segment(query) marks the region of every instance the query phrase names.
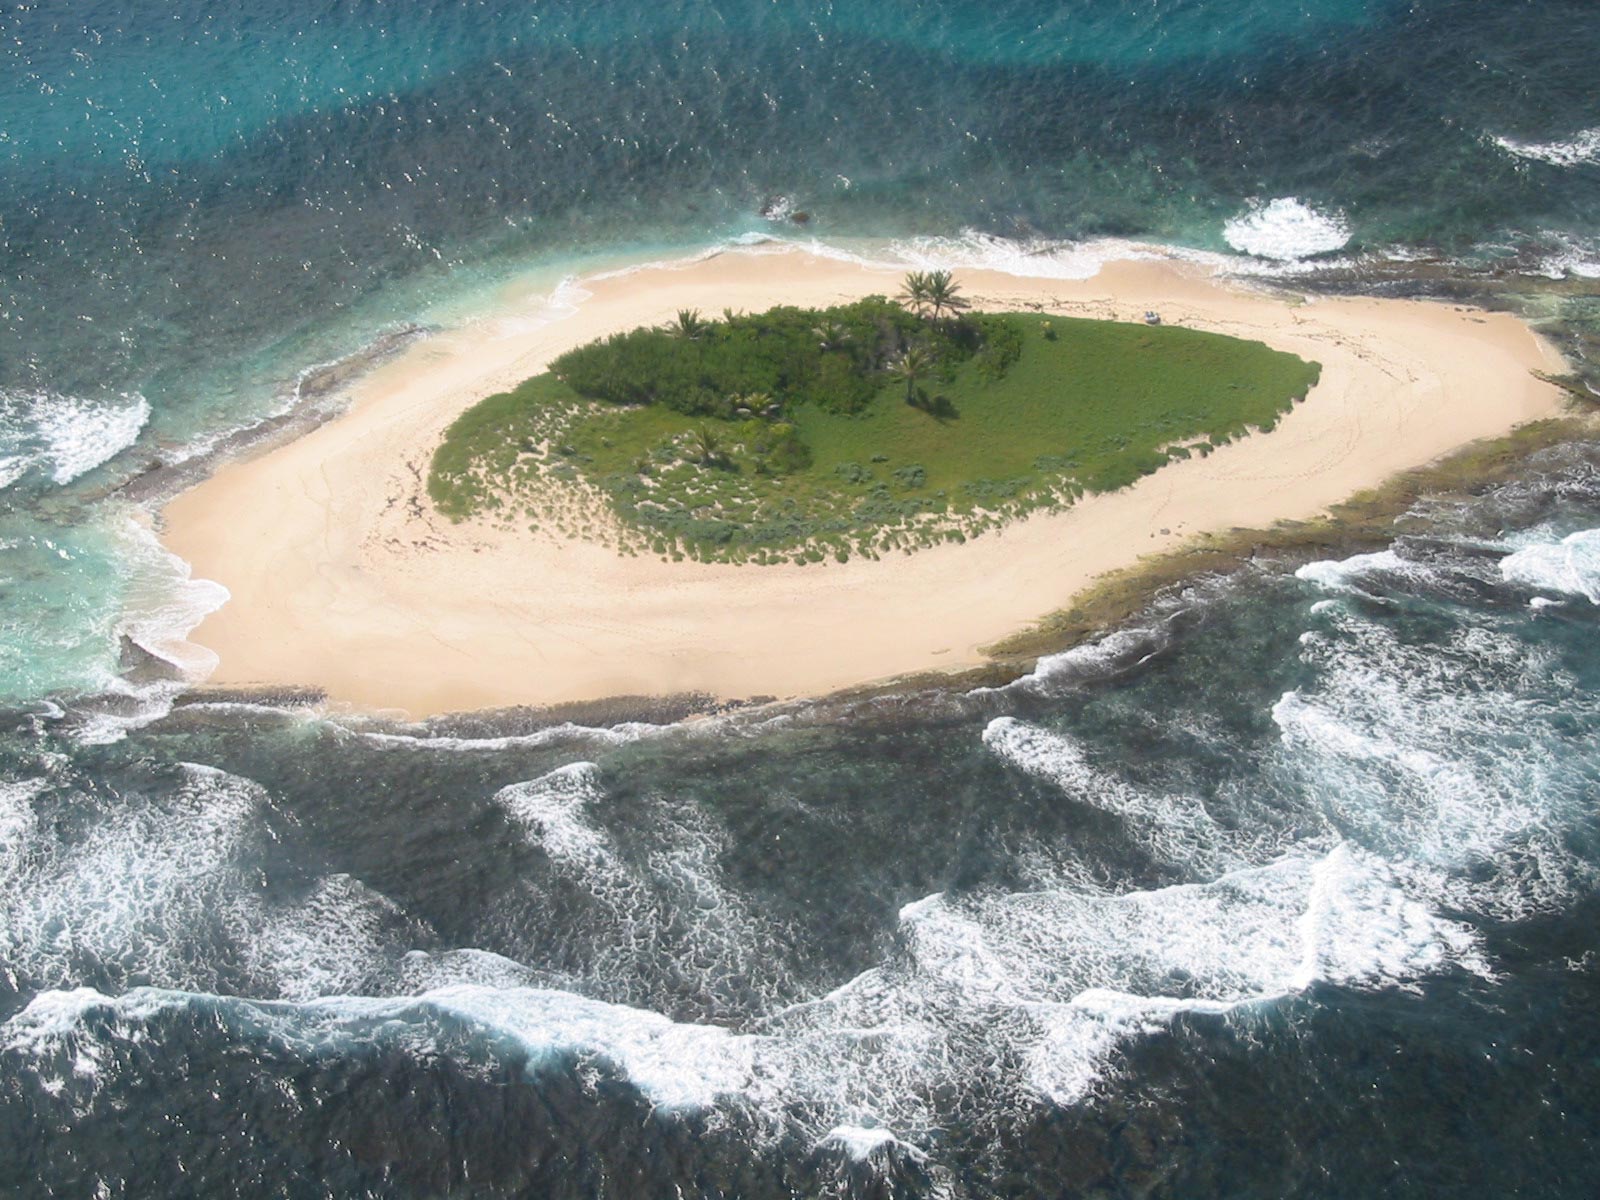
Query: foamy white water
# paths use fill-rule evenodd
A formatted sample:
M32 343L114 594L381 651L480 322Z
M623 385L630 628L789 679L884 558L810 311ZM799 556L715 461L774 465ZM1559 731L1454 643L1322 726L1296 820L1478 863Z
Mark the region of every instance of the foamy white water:
M1212 872L1242 860L1227 850L1228 835L1216 824L1200 800L1192 796L1148 794L1090 765L1080 746L1070 739L1008 716L992 720L982 734L985 746L1003 760L1062 789L1074 801L1115 814L1124 819L1126 832L1156 857L1200 872Z
M322 997L353 993L386 981L392 959L422 934L391 900L349 875L338 873L320 878L303 899L288 905L268 906L246 899L227 908L227 922L231 934L244 950L244 962L257 977L275 980L278 995L288 1000L309 1001Z
M1592 604L1600 604L1600 530L1582 530L1562 538L1559 542L1528 545L1501 560L1500 569L1506 580L1529 587L1583 598Z
M549 745L569 740L590 740L602 745L616 746L646 738L661 736L679 727L625 721L613 726L589 726L564 722L528 733L483 737L435 736L388 733L376 730L352 730L355 736L380 747L409 748L431 751L490 753L518 747L529 748Z
M970 229L955 237L921 237L892 241L887 248L889 263L921 269L949 269L966 268L996 271L1021 277L1078 280L1094 278L1108 262L1165 257L1155 248L1123 240L1105 239L1083 242L1065 242L1057 240L1018 240Z
M528 828L533 840L553 859L574 865L601 868L615 866L615 853L605 832L585 820L584 808L602 795L599 785L599 769L594 763L580 762L559 768L536 780L510 785L497 792L493 798L514 820Z
M1316 671L1316 684L1283 695L1271 711L1284 747L1284 767L1314 791L1333 825L1396 863L1417 893L1454 908L1511 919L1560 908L1595 883L1593 870L1562 834L1586 812L1583 791L1548 748L1564 741L1565 721L1592 719L1596 704L1561 670L1552 650L1535 646L1493 623L1464 623L1445 639L1412 645L1394 624L1369 617L1350 599L1397 577L1423 590L1455 587L1453 570L1473 589L1505 581L1580 597L1600 582L1600 564L1590 560L1600 539L1589 530L1557 542L1539 538L1495 563L1478 555L1425 565L1388 553L1315 564L1297 573L1339 597L1313 606L1316 624L1301 637L1302 659ZM1551 689L1564 698L1553 706Z
M1568 167L1600 162L1600 126L1579 131L1569 138L1544 142L1532 142L1501 136L1494 137L1495 144L1516 157L1543 162L1551 165Z
M208 767L186 763L180 788L157 803L135 796L112 796L87 836L76 844L29 845L28 852L8 855L10 873L0 894L0 956L14 970L40 981L71 981L79 962L88 955L126 977L153 979L179 987L206 986L212 974L191 960L191 933L239 892L232 870L266 794L252 782Z
M819 1147L840 1149L853 1160L865 1161L875 1154L883 1152L890 1147L903 1144L889 1129L852 1126L838 1126L828 1132L818 1143ZM921 1154L913 1147L906 1147L914 1153Z
M7 487L35 468L59 485L67 484L113 458L136 441L152 412L145 397L135 394L110 402L94 402L76 397L44 393L0 392L0 487Z
M1223 237L1234 249L1259 257L1276 260L1297 260L1341 250L1351 239L1351 225L1342 211L1317 209L1294 197L1279 197L1266 202L1253 202L1245 211L1225 222Z

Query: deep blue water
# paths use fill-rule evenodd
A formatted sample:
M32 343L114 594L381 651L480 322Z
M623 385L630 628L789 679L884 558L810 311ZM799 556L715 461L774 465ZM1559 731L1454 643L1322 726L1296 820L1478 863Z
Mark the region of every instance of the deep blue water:
M820 241L885 258L1039 266L1102 238L1153 241L1226 258L1240 273L1380 272L1419 259L1414 287L1487 286L1580 353L1600 339L1593 280L1600 275L1600 7L1584 1L1154 0L633 3L56 3L0 4L0 1189L20 1195L260 1195L1593 1196L1599 1122L1600 872L1600 497L1594 446L1555 451L1491 494L1414 514L1383 554L1215 581L1010 689L748 713L711 723L564 726L486 717L400 728L272 705L196 705L136 650L165 651L217 597L160 550L116 485L317 397L307 369L470 314L509 279L547 288L584 265L669 255L752 236Z

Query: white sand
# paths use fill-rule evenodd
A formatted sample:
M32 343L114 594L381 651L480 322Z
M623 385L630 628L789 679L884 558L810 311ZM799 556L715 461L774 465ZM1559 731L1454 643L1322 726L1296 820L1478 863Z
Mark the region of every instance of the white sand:
M813 307L898 290L901 274L767 247L593 281L575 315L546 324L497 318L423 342L358 383L348 415L255 459L225 466L164 510L165 543L233 596L191 636L220 655L215 685L319 685L336 701L417 715L487 707L699 690L723 697L808 695L915 671L980 664L980 649L1070 601L1092 578L1204 533L1312 516L1353 493L1470 442L1559 410L1559 390L1532 378L1530 369L1562 370L1560 357L1516 318L1434 303L1367 299L1290 300L1228 288L1177 262L1120 262L1082 283L961 270L957 279L978 308L1001 310L1041 304L1059 314L1133 319L1153 307L1169 322L1253 339L1322 363L1321 383L1275 430L1165 468L1130 488L969 541L875 561L768 567L666 562L497 530L482 521L456 526L432 513L425 489L428 462L445 426L475 400L540 372L553 355L606 333L666 320L679 308L759 310L780 302Z

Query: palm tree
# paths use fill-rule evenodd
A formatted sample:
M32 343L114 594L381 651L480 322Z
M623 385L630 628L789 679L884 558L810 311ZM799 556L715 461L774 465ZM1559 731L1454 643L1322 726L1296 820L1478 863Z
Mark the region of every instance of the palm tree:
M915 345L906 349L899 358L890 365L891 372L906 381L906 403L914 403L916 383L930 373L934 365L934 356L926 349Z
M813 327L813 334L817 337L820 348L825 352L842 349L852 340L849 329L836 320L828 319Z
M672 336L688 340L696 340L708 331L708 325L701 317L697 309L679 310L674 321L668 324L666 329Z
M709 426L701 425L690 432L688 445L690 450L695 456L701 466L711 466L722 456L722 441Z
M952 316L969 305L967 299L959 295L960 289L948 270L938 270L927 273L924 277L926 303L931 310L935 320L939 319L943 313L947 312Z
M906 306L919 315L923 314L929 306L929 276L923 272L911 272L906 275L904 285L899 298Z
M770 392L750 392L732 397L738 408L747 409L754 415L761 415L773 404L773 398Z

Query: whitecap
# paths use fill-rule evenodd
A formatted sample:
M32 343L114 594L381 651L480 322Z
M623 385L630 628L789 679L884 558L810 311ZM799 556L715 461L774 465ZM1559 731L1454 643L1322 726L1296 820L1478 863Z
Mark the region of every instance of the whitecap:
M854 1161L863 1162L897 1147L902 1148L916 1159L924 1157L920 1150L903 1142L890 1130L882 1128L841 1125L830 1130L817 1144L820 1149L840 1151Z
M937 894L902 912L901 930L921 976L993 1002L1014 1004L1077 1004L1084 996L1113 992L1136 998L1140 1010L1168 1014L1200 1005L1216 1012L1237 1004L1289 996L1321 981L1368 987L1402 985L1450 962L1481 968L1470 929L1434 915L1406 893L1393 869L1381 859L1343 843L1321 858L1289 855L1263 867L1241 868L1210 882L1113 895L1056 890L956 901Z
M40 1063L52 1057L62 1057L71 1075L94 1084L99 1082L105 1055L103 1038L92 1035L88 1027L92 1018L110 1018L113 1024L112 1036L124 1040L136 1040L138 1025L175 1003L171 994L155 989L138 989L114 999L86 986L68 990L40 992L20 1011L0 1026L0 1049ZM60 1080L46 1083L46 1091L59 1092Z
M995 1034L1024 1061L1028 1086L1058 1104L1080 1103L1104 1080L1116 1050L1129 1037L1158 1033L1183 1013L1229 1017L1299 995L1320 981L1361 988L1402 987L1451 965L1487 974L1474 934L1467 927L1440 917L1405 891L1404 880L1387 862L1348 845L1338 845L1320 859L1297 855L1229 873L1214 881L1118 895L1067 889L964 899L935 894L903 909L900 929L915 970L900 979L901 1006L926 1006L942 995L963 1010L975 1002L987 1011Z
M50 393L0 392L0 488L13 484L31 469L38 469L58 485L65 485L105 463L135 442L151 415L151 406L141 394L127 394L116 401L101 402Z
M1564 733L1569 721L1588 720L1596 712L1593 701L1550 652L1501 627L1467 624L1421 647L1406 643L1392 625L1342 608L1324 614L1330 629L1301 638L1302 658L1317 674L1315 682L1284 694L1272 709L1282 748L1279 770L1315 800L1329 827L1385 856L1406 873L1411 891L1454 909L1510 920L1560 907L1594 884L1598 873L1570 845L1569 831L1588 819L1586 772L1595 756ZM1570 746L1558 756L1551 745Z
M402 957L399 973L404 989L413 993L423 993L454 984L469 983L488 988L503 989L542 986L542 973L497 953L474 948L463 948L437 952L411 950Z
M1600 605L1600 530L1583 530L1571 534L1554 543L1528 545L1500 560L1501 575L1509 582L1532 588L1551 590L1565 595L1582 596L1592 604Z
M394 902L352 876L338 873L320 878L305 897L294 904L266 906L246 900L229 911L228 924L246 965L257 978L273 981L281 998L301 1001L354 992L387 974L394 939L388 930L403 930L415 936L415 931Z
M1167 257L1151 246L1115 239L1074 242L1045 239L1015 239L968 228L955 237L926 236L892 241L886 250L892 264L925 269L965 268L995 271L1019 277L1067 280L1085 280L1095 277L1108 262Z
M536 985L520 964L477 950L405 956L404 979L424 989L414 995L321 997L298 1002L239 1000L138 989L113 1001L89 991L44 994L0 1030L0 1042L40 1058L58 1054L57 1074L103 1059L108 1041L138 1036L132 1023L174 1004L204 1008L227 1028L323 1052L383 1037L432 1055L443 1051L445 1026L463 1027L480 1042L525 1056L533 1067L575 1064L580 1078L592 1082L614 1069L661 1111L737 1107L771 1130L809 1131L816 1144L854 1162L921 1154L901 1138L937 1129L940 1106L957 1096L964 1105L1013 1094L1018 1085L1064 1105L1090 1096L1126 1038L1159 1033L1184 1014L1211 1014L1226 1020L1326 979L1357 987L1399 986L1450 964L1476 968L1473 936L1409 899L1383 862L1342 847L1322 859L1288 858L1215 881L1117 896L1064 890L951 898L940 893L906 906L899 927L904 953L813 1001L793 1005L749 1032L671 1019L662 1013Z
M27 456L20 454L0 455L0 491L18 480L26 473L29 465L29 460Z
M1121 817L1127 834L1158 858L1193 871L1206 871L1237 860L1228 850L1228 834L1220 828L1197 797L1147 793L1092 766L1080 745L1071 738L1007 716L992 719L982 734L984 745L1000 759L1029 774L1052 783L1076 801Z
M1376 573L1403 573L1408 565L1392 548L1377 552L1358 554L1342 560L1320 560L1305 564L1295 571L1295 578L1318 585L1325 590L1342 593L1362 590L1355 586L1357 581Z
M959 1194L959 1189L950 1187L942 1169L930 1166L927 1156L921 1149L901 1139L888 1129L874 1125L839 1124L815 1141L814 1150L818 1163L832 1174L831 1186L823 1187L822 1192L827 1195L888 1197L905 1195L945 1197Z
M1347 217L1340 210L1319 210L1294 197L1279 197L1266 202L1251 201L1244 212L1228 220L1224 226L1223 237L1234 249L1258 257L1279 260L1297 260L1340 250L1350 241L1352 231Z
M24 1010L0 1026L0 1047L37 1059L65 1054L98 1066L104 1039L133 1040L139 1024L162 1012L186 1008L215 1008L233 1027L255 1028L302 1050L342 1049L381 1030L399 1035L408 1024L431 1041L430 1027L442 1016L468 1025L522 1053L536 1066L574 1053L615 1067L660 1110L704 1110L725 1098L737 1098L751 1089L753 1037L736 1035L720 1027L675 1022L660 1014L562 992L532 988L499 989L461 983L406 997L333 996L303 1002L255 1000L141 987L112 998L88 988L38 993Z
M1578 131L1568 139L1543 142L1531 142L1497 135L1493 142L1503 150L1519 158L1534 160L1557 166L1575 166L1600 162L1600 127Z
M29 779L17 781L0 781L0 887L9 888L13 885L13 877L22 865L25 851L35 830L37 819L32 802L48 787L48 781L41 779ZM3 917L0 917L0 935L4 932Z
M659 1109L705 1110L724 1098L737 1098L751 1088L752 1052L756 1039L715 1026L676 1022L660 1013L596 1000L562 991L529 988L499 989L462 984L436 989L408 1001L366 1002L360 1007L400 1012L418 1005L492 1028L497 1036L510 1038L537 1063L576 1051L614 1066ZM310 1007L339 1013L342 1000L317 1000Z
M563 766L536 779L503 787L492 798L513 820L530 831L530 839L555 861L571 865L603 867L615 865L615 854L606 831L585 819L585 808L603 795L599 785L599 768L591 762L580 762Z
M209 980L210 970L195 957L193 932L221 913L222 898L237 890L236 856L251 834L266 792L252 781L198 764L181 764L182 778L176 790L155 800L128 793L115 797L81 841L59 844L54 831L22 826L10 878L0 898L0 958L21 977L49 985L74 978L82 961L96 962L103 970L184 987Z
M1560 233L1550 232L1541 236L1541 242L1549 242L1554 247L1540 257L1538 270L1548 278L1561 279L1569 277L1588 279L1600 278L1600 246L1595 240Z
M609 727L587 726L567 721L528 733L480 737L399 734L373 730L353 730L340 726L346 732L376 746L386 748L412 748L431 751L492 753L514 748L540 747L570 740L589 740L605 746L619 746L643 739L658 736L679 727L625 721Z
M1031 672L1001 689L977 688L973 694L1010 688L1042 690L1106 678L1141 665L1157 655L1170 643L1165 631L1155 628L1135 627L1115 631L1102 637L1038 659Z

